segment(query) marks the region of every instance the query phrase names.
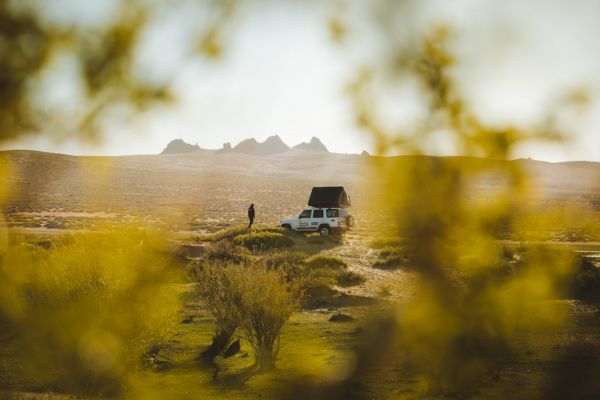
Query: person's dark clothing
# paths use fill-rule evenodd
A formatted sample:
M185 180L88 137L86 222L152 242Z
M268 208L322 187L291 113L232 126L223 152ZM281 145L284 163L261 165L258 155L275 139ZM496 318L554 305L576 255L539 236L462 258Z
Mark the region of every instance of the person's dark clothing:
M253 203L248 209L249 226L247 227L250 229L253 223L255 216L255 211Z

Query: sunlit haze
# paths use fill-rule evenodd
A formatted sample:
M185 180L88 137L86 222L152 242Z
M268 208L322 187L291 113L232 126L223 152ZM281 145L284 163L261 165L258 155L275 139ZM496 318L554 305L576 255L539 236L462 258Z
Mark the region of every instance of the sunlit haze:
M22 137L16 142L5 144L6 149L22 148L73 154L113 155L159 153L170 140L179 138L206 149L218 149L226 142L237 143L252 136L260 141L276 133L292 147L317 135L332 152L355 153L374 150L370 136L357 128L346 89L359 67L366 65L378 54L376 33L370 31L359 2L352 2L340 11L333 7L306 7L301 2L266 2L237 8L225 35L223 55L216 59L188 56L190 46L184 36L208 18L184 1L183 6L161 11L139 45L138 73L148 80L170 80L177 98L174 103L106 122L102 142L90 143L67 136L58 142L46 135ZM458 62L453 72L473 108L484 121L494 123L527 123L536 119L565 88L583 88L591 95L591 103L578 115L572 140L559 146L533 145L519 148L514 156L552 161L575 160L600 160L600 103L595 98L600 92L600 57L597 50L597 39L600 35L600 3L596 1L560 1L544 2L455 0L423 2L413 24L423 27L440 22L453 26L457 34L454 46ZM387 103L381 106L383 116L402 128L409 127L412 118L421 113L420 101L405 91L398 95L387 93ZM47 98L60 105L77 96L78 88L68 79L70 69L77 68L67 59L56 61L54 84L49 85ZM99 15L87 23L100 23L110 15L110 6L101 7L90 1L78 3L77 7L61 7L62 1L47 9L51 18L76 20L80 15ZM348 32L341 42L331 40L327 19L335 13L348 23ZM430 153L442 155L455 154L441 137Z

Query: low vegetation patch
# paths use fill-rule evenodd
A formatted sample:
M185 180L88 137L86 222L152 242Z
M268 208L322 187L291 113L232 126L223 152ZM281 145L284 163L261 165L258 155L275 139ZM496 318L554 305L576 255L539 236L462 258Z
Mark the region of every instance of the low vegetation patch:
M231 240L237 236L248 233L248 227L245 225L236 225L238 226L233 226L215 233L215 234L209 237L213 241L224 240L222 239Z
M238 236L244 235L250 233L280 233L284 234L288 232L281 227L273 226L260 226L254 227L250 230L247 225L236 225L219 231L212 235L205 237L210 241L228 240L232 240Z
M314 269L330 269L335 270L342 269L347 267L347 263L339 257L327 256L314 256L305 261L305 263L309 268Z
M260 263L270 270L279 270L284 273L288 281L294 281L302 279L307 276L306 269L304 262L308 257L305 253L299 252L293 252L284 251L280 252L275 252L267 254L260 258Z
M267 268L272 269L276 269L282 266L292 264L302 264L309 256L305 253L301 252L285 251L275 252L267 254L261 257L261 261Z
M256 232L252 233L248 233L234 237L234 243L245 247L253 251L258 251L258 252L266 250L275 249L294 246L294 242L291 238L284 234L279 232Z
M350 287L359 285L365 282L367 278L363 275L352 271L343 271L339 273L335 277L337 285L344 287Z
M326 279L312 278L303 281L301 288L303 294L302 301L302 307L304 308L311 309L329 306L331 303L332 298L338 294L336 290L332 288L330 280Z
M337 244L341 244L343 241L343 236L335 234L331 234L328 236L323 237L318 234L308 234L300 232L302 234L307 235L306 238L307 243L314 245Z
M234 244L232 241L222 239L211 243L206 246L204 251L203 258L210 261L216 261L240 263L247 260L250 255L246 248Z
M391 289L389 285L381 285L379 288L378 295L381 297L387 297L391 296Z
M374 268L385 269L394 269L409 265L410 263L410 258L405 249L398 247L392 247L386 244L379 252L378 260L375 261L373 265Z
M373 267L381 269L393 269L400 268L406 261L404 257L400 256L388 256L379 259L374 262Z
M346 314L341 313L337 313L333 315L329 318L330 323L331 322L338 322L336 323L350 322L355 320L356 319L351 316Z
M575 276L573 286L573 294L576 298L596 303L600 302L600 261L596 261L586 258L581 260L579 269Z
M403 245L403 239L396 237L381 237L371 240L370 247L374 249L397 248L401 248Z

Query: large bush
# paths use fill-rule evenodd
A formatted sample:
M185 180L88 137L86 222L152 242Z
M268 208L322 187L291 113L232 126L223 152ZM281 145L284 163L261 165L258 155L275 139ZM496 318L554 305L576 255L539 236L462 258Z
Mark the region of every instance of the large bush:
M16 333L13 342L16 357L24 366L25 378L36 384L67 391L99 393L118 391L126 381L129 374L145 362L150 361L170 337L179 318L180 306L179 297L169 284L181 278L169 255L162 251L152 237L140 231L131 230L76 234L48 249L12 247L1 257L0 282L0 314L6 325Z
M228 263L204 263L194 266L192 273L192 277L197 283L199 293L201 297L205 302L209 312L215 320L215 333L211 345L203 351L202 355L205 360L212 360L226 349L230 342L240 321L240 317L238 308L234 302L232 297L233 293L233 288L226 270Z
M287 283L283 274L277 271L271 271L258 266L238 266L226 269L233 290L232 294L240 316L240 327L245 337L249 342L254 350L255 360L258 367L263 370L273 368L279 347L279 336L282 328L291 315L299 306L296 287Z
M273 367L277 353L280 330L290 316L298 307L298 297L297 286L287 281L285 276L280 270L270 270L259 263L242 265L207 264L196 269L195 275L201 294L216 322L217 333L207 352L212 351L211 357L223 350L237 327L253 348L256 364L261 369L269 369Z

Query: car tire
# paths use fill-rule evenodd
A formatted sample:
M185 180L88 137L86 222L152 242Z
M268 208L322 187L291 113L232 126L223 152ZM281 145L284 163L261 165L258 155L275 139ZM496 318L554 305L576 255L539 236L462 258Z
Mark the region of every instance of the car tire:
M289 230L293 229L292 228L290 224L284 224L280 226L283 228Z
M348 215L345 219L346 226L349 227L353 227L354 225L354 217L350 215Z
M322 225L319 229L319 232L320 236L324 237L325 236L329 236L331 233L331 229L330 227L326 225Z

